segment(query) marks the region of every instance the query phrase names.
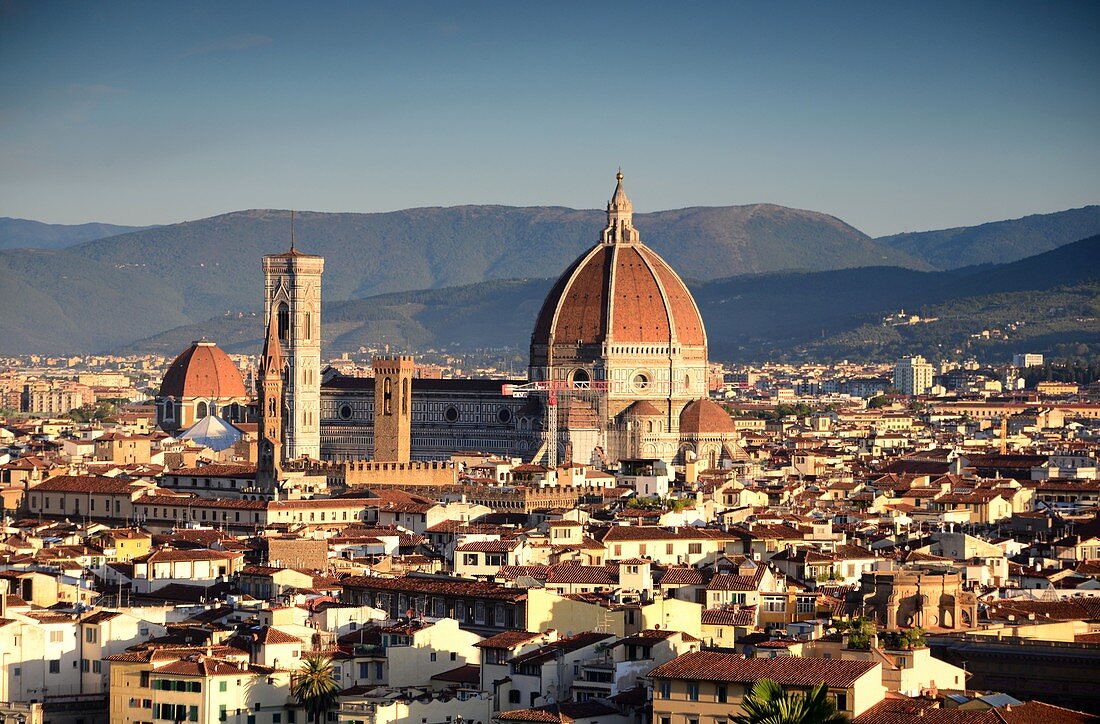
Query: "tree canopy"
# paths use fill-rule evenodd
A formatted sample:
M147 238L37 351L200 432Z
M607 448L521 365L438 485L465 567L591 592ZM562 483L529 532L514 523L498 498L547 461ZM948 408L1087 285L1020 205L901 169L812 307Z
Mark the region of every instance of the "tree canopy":
M331 659L319 654L303 658L302 663L292 682L291 693L307 711L314 723L322 721L326 713L336 705L339 686L335 678Z
M833 724L850 721L847 715L837 710L835 702L829 697L824 683L818 684L805 694L787 693L774 681L769 679L762 679L755 682L751 691L741 702L743 713L732 719L733 724Z

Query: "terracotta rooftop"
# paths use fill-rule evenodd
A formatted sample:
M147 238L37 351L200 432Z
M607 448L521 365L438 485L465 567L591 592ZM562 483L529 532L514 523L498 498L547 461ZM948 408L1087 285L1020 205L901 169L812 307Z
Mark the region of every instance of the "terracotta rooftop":
M488 637L474 644L475 647L482 648L495 648L508 649L541 638L544 634L536 632L531 632L515 630L510 630Z
M632 541L662 540L732 540L735 536L714 529L700 528L689 526L674 528L655 526L637 526L618 525L608 527L601 540L605 543Z
M432 681L439 681L470 685L478 685L480 682L480 666L473 664L466 664L457 668L431 676Z
M371 590L379 590L475 597L495 600L514 601L523 600L526 596L526 591L519 589L512 589L469 579L438 577L427 577L405 576L397 578L388 578L377 576L354 576L342 579L341 584L343 588L361 588Z
M51 478L32 488L31 492L95 493L100 494L131 494L135 489L131 482L114 478L99 476L85 476L64 475Z
M782 686L814 686L823 682L830 687L848 687L879 664L869 662L788 657L769 659L748 659L736 654L706 651L684 654L656 668L649 673L650 678L669 678L746 683L751 683L763 678L772 679Z
M505 553L510 552L519 546L519 541L513 539L508 540L475 541L463 544L455 549L456 553L474 552L495 553Z
M701 624L717 626L754 626L756 621L756 607L742 607L738 609L706 609L701 612Z
M613 634L598 632L583 632L572 636L560 639L534 650L513 658L510 663L514 665L538 665L552 660L559 654L570 653L605 640L615 638Z

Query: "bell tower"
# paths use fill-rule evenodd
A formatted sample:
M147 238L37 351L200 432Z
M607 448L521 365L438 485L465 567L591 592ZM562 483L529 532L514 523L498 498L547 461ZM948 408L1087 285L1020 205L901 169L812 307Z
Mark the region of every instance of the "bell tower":
M295 248L293 211L291 217L291 246L288 252L262 257L265 283L265 317L274 327L287 369L285 388L286 404L283 441L285 460L293 460L304 456L314 459L320 459L320 373L321 323L321 278L324 267L324 257L300 252Z
M268 319L266 340L261 356L259 368L259 434L257 454L257 482L260 489L277 490L282 476L283 444L284 370L285 366L277 331L278 320L273 316Z
M415 369L414 357L409 356L375 358L373 362L375 381L374 429L374 461L406 463L411 460L411 384Z

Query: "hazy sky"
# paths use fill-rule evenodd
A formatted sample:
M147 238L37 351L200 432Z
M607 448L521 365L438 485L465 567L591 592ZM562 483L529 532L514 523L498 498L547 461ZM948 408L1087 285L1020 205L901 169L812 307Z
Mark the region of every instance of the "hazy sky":
M0 0L0 214L56 222L167 223L253 207L362 211L473 203L600 207L609 196L616 167L622 163L636 210L770 202L831 213L873 235L980 222L1100 203L1100 2L805 3L414 2L59 2Z

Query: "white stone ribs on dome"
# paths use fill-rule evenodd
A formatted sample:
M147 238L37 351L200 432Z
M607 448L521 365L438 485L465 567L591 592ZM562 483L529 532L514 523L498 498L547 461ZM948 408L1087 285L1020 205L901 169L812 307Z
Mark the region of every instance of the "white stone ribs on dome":
M655 257L659 263L663 265L673 278L682 286L688 300L691 304L696 317L700 322L700 331L702 335L702 343L705 349L709 343L705 326L706 325L702 325L702 316L697 303L687 286L675 271L668 264L663 257L654 253ZM682 341L678 343L682 347L683 343ZM671 313L671 305L668 308ZM658 277L659 284L661 283ZM663 283L661 285L663 290Z
M614 343L614 306L616 295L616 280L618 264L618 258L617 256L619 249L618 245L612 245L610 252L611 256L609 268L609 273L607 289L606 310L606 328L604 338L604 343L607 350L611 349Z
M569 293L579 274L586 269L593 256L600 252L603 247L596 245L586 254L581 262L576 265L566 284L562 287L562 291L558 299L548 331L548 347L547 352L548 366L553 365L553 348L556 341L556 332L560 314L565 305L561 301L568 298Z

